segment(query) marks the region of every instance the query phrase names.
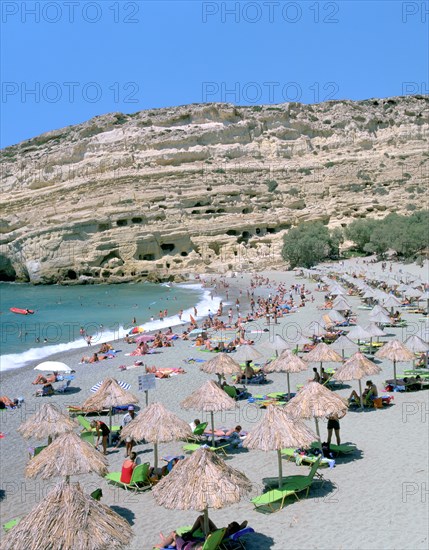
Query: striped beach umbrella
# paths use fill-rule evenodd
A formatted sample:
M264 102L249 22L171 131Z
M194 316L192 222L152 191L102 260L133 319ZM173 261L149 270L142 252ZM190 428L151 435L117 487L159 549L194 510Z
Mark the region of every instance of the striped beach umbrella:
M117 384L123 389L126 391L130 390L131 389L131 385L125 382L116 380ZM92 393L96 393L100 388L104 382L104 380L102 381L100 381L93 386L90 390Z

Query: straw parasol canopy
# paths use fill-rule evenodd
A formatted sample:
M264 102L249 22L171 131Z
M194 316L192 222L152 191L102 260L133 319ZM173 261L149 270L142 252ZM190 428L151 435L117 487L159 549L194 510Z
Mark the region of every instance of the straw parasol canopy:
M345 357L344 351L347 350L354 352L359 350L359 346L347 337L347 336L343 335L338 338L331 344L329 346L336 351L341 351L343 361Z
M239 502L241 498L251 491L252 485L249 479L241 472L229 466L218 456L207 448L200 448L188 458L179 462L169 474L163 478L152 488L152 493L158 505L163 506L168 509L195 510L204 512L204 532L208 534L208 508L220 509Z
M273 339L270 339L261 345L264 347L270 349L275 350L276 354L276 358L278 356L278 352L281 351L285 350L289 348L288 344L284 338L278 334L276 334Z
M200 367L200 370L209 374L217 374L220 380L221 376L237 374L241 373L241 369L239 364L228 354L224 353L219 353L212 359L203 363Z
M414 358L414 354L403 344L397 339L391 341L386 344L376 352L375 357L382 359L384 358L392 361L394 368L394 375L395 385L397 385L396 366L396 362L401 362L412 361Z
M291 395L290 388L290 383L289 374L303 371L307 369L307 364L290 350L286 348L277 359L268 364L264 366L263 370L267 373L278 372L287 372L288 396L290 400Z
M20 547L29 550L44 550L48 548L66 550L84 549L89 550L118 550L128 545L133 537L133 533L129 523L107 506L103 505L84 493L79 484L70 484L61 482L24 518L5 536L0 546L1 550L15 550Z
M385 308L390 307L392 308L401 306L401 301L394 296L393 294L389 294L383 301L382 299L383 305Z
M79 436L72 432L61 435L30 461L26 468L25 473L26 477L32 478L38 476L46 479L57 476L63 476L68 479L71 475L76 475L90 473L96 473L101 476L105 476L108 471L107 466L107 459L91 445L82 440Z
M100 410L108 408L109 410L109 427L111 431L112 424L112 407L138 403L138 398L130 392L122 388L116 380L112 378L107 378L96 392L83 403L82 408L90 410ZM109 439L109 443L111 443L111 432L110 432Z
M183 401L179 405L186 410L200 410L204 412L209 412L211 417L212 441L214 445L214 412L219 412L236 408L237 405L235 401L230 397L213 381L209 381L196 390Z
M25 438L43 439L47 437L50 444L52 438L61 434L71 432L78 427L77 423L69 417L64 414L57 405L49 403L43 403L37 413L33 415L26 421L20 425L17 431Z
M359 381L359 391L361 406L363 409L363 399L362 394L361 379L381 372L381 368L372 361L367 358L361 352L356 352L353 356L348 359L344 364L339 367L335 373L334 377L338 380L342 381L357 380Z
M265 451L269 451L276 450L278 455L279 478L278 481L279 488L282 484L282 466L281 449L290 447L295 448L303 446L307 447L317 438L313 432L300 420L293 420L287 415L285 410L273 405L269 405L263 418L259 424L246 436L243 442L243 447Z
M346 414L348 406L346 401L339 396L316 381L311 381L306 384L301 389L291 400L285 407L285 411L291 418L295 419L299 418L306 419L315 418L316 430L319 442L321 447L320 433L318 422L318 418L320 418L334 415L340 418Z
M354 327L348 332L347 337L351 340L357 340L359 344L360 341L371 337L371 334L364 329L364 328L359 325L357 325Z
M342 358L337 352L324 342L321 342L314 347L304 358L305 362L320 362L320 375L321 371L323 362L342 362Z
M342 323L346 321L345 317L339 313L340 312L334 309L328 312L327 315L331 321L332 321L335 323Z
M383 324L387 325L391 323L391 320L388 315L387 315L382 311L378 311L378 312L374 314L370 313L369 315L370 321L379 324Z
M260 359L263 355L259 352L252 346L248 344L242 344L238 349L234 355L234 359L238 362L254 361Z
M409 350L416 353L427 352L429 349L429 345L422 339L416 335L412 335L407 338L404 343Z
M192 436L192 431L188 423L187 423L168 410L160 403L156 402L146 407L144 411L137 416L122 429L121 434L121 440L125 439L129 437L133 440L138 441L145 440L154 443L154 467L158 468L158 443L174 441L187 438Z
M340 311L351 311L351 307L347 301L343 298L338 298L340 299L335 300L333 304L333 308L332 309Z

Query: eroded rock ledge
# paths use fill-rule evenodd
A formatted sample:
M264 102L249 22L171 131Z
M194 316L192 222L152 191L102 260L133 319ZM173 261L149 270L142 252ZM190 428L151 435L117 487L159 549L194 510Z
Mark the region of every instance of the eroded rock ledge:
M429 99L425 95L361 101L334 101L313 105L291 103L273 106L239 107L228 104L201 104L139 112L131 115L115 113L97 117L82 124L50 132L1 151L2 177L2 201L0 223L0 280L27 280L35 283L120 282L135 279L186 278L189 273L273 267L282 264L280 252L284 232L301 221L319 219L332 226L345 225L357 217L380 217L391 211L404 212L427 206L428 172Z

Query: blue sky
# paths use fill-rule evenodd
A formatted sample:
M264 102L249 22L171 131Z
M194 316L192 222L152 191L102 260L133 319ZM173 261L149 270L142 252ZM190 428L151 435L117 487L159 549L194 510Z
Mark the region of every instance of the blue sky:
M48 0L24 2L1 0L1 148L47 131L82 122L94 116L109 112L131 113L139 110L193 103L225 101L243 105L292 101L310 103L334 99L359 99L428 92L428 57L429 1L286 1L276 0L220 2L210 1L52 1Z

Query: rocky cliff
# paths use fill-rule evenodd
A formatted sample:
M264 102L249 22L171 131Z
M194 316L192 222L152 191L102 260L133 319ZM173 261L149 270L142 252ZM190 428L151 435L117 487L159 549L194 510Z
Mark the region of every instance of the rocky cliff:
M120 282L138 278L169 278L197 272L255 269L280 265L282 236L291 226L306 220L320 219L332 226L343 226L357 217L381 217L390 211L406 212L427 206L428 173L429 99L425 95L361 101L334 101L313 105L291 103L273 106L238 107L228 104L201 104L139 112L131 115L115 113L97 117L82 124L53 131L2 150L0 241L0 279L40 282Z

